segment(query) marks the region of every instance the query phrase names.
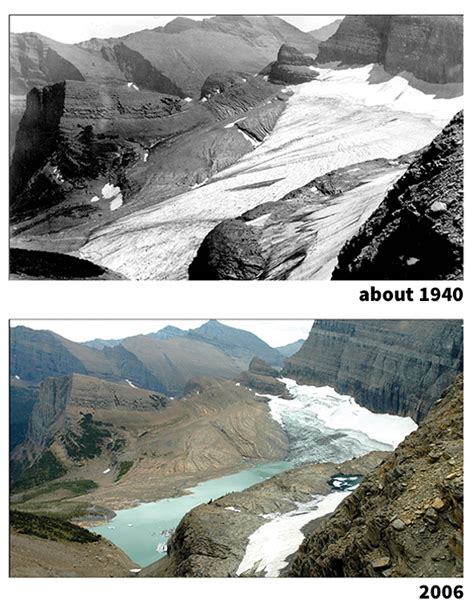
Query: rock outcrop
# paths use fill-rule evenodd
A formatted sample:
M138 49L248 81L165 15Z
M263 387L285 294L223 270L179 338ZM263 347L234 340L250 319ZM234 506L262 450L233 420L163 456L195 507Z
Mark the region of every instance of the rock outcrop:
M463 577L463 395L462 378L458 377L452 386L431 410L418 429L407 437L397 448L336 510L314 534L310 534L300 547L289 570L289 577Z
M213 228L203 240L188 271L190 280L254 280L311 279L323 272L329 278L341 248L347 240L348 235L354 235L374 206L374 191L380 203L383 199L387 188L396 180L415 154L408 155L402 155L395 160L379 159L353 164L339 168L317 177L301 187L289 192L279 200L265 202L247 211L237 218L223 221ZM361 187L371 182L376 184L369 197ZM308 252L313 252L309 260Z
M277 475L244 491L230 493L205 505L201 505L188 512L176 529L169 542L167 556L143 569L139 576L152 577L223 577L234 576L244 556L249 536L265 523L270 515L277 513L284 514L296 508L298 502L310 501L317 495L326 495L333 490L329 483L332 476L344 474L349 475L366 475L380 463L386 453L373 453L339 464L330 463L306 465Z
M277 378L281 376L277 370L268 365L265 361L255 356L250 363L248 371L242 371L237 380L239 383L261 394L268 394L282 397L290 399L290 395L286 386Z
M416 158L388 193L378 208L360 229L359 233L346 243L339 254L337 265L331 279L372 280L394 279L435 280L462 279L463 270L463 112L459 112L435 139Z
M214 95L223 93L228 89L237 84L244 83L253 78L250 74L242 72L230 71L225 72L218 72L209 75L204 82L201 89L201 98L205 97L208 98Z
M300 350L286 361L282 374L305 384L320 386L330 385L339 393L352 396L360 405L373 411L412 417L417 423L424 418L435 401L463 368L463 325L459 320L316 320L308 338Z
M435 83L462 82L463 78L463 16L413 15L350 15L345 17L334 35L325 42L320 43L317 60L319 64L336 61L346 65L380 63L387 72L394 75L403 72L409 72L419 79Z
M295 48L287 45L282 45L278 53L277 61L271 65L268 78L272 83L295 85L313 80L318 76L318 72L314 66L316 62L314 59L305 55Z

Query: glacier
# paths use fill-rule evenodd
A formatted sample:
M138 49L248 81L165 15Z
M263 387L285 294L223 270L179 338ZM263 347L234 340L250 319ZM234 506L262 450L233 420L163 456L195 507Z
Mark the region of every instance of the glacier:
M188 267L204 237L222 220L235 217L263 202L278 200L291 191L330 171L352 164L382 157L392 159L427 145L462 107L461 89L458 85L432 85L418 81L408 74L390 76L379 66L372 64L367 66L342 69L323 67L317 80L290 88L294 92L271 134L261 144L230 167L214 175L205 185L122 217L95 231L76 254L95 263L103 265L132 279L186 280ZM364 220L376 207L398 175L395 171L388 182L380 185L366 203L366 193L362 188L359 197L349 199L350 213L346 204L339 207L337 218L331 217L331 231L336 225L347 240L356 232ZM303 278L327 279L334 255L334 251L323 273L313 278L308 270ZM143 191L136 196L153 200L153 193ZM324 215L320 220L322 232L326 221ZM253 188L249 186L269 182ZM329 239L328 246L335 248Z

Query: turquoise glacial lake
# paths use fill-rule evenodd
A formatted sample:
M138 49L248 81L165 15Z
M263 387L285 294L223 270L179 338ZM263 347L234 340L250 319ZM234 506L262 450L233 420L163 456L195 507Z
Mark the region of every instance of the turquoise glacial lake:
M283 461L268 464L264 464L233 474L203 482L194 487L189 489L189 494L174 498L166 498L156 502L140 504L136 507L117 511L116 516L106 524L90 528L90 530L103 536L111 541L125 552L134 562L143 567L157 560L166 554L164 546L171 533L186 513L198 505L220 497L227 493L240 491L293 467L291 463Z

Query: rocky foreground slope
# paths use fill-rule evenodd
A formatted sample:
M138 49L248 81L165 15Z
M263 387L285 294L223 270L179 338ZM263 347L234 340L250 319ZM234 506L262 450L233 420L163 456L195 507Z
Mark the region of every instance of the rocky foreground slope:
M346 243L339 254L337 265L332 274L332 279L369 280L396 279L463 279L463 166L464 158L463 135L463 114L461 110L436 138L414 160L400 179L396 182L380 205L355 236Z
M463 17L459 15L449 16L423 15L349 15L344 18L334 35L320 45L317 59L319 63L338 61L346 65L380 63L389 74L397 74L404 71L409 72L423 81L436 83L463 82Z
M375 412L382 412L412 417L417 423L426 415L433 403L452 382L463 366L463 325L459 320L316 320L313 325L310 335L300 350L286 361L283 374L305 384L320 386L329 385L341 394L350 395L361 405Z
M294 577L463 577L463 391L462 378L458 377L450 388L432 409L415 432L406 438L399 446L336 510L315 532L309 535L300 547L287 574Z
M108 541L101 537L65 521L16 511L11 511L10 516L10 577L127 577L136 566L121 550Z

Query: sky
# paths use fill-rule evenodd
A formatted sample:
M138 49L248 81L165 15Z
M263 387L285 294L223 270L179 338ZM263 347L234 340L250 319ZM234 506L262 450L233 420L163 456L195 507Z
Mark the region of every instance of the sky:
M167 325L173 325L185 330L200 326L208 320L71 320L23 320L11 320L11 327L22 325L37 330L50 330L70 340L77 342L84 342L95 338L110 339L120 339L130 336L155 332ZM313 320L218 320L225 324L252 332L272 347L279 347L307 337L311 328Z
M61 15L50 16L46 15L20 15L11 17L10 24L11 31L16 33L27 32L36 32L60 42L69 43L75 43L87 40L93 37L104 38L121 36L145 29L152 29L165 24L175 18L175 16L148 16L138 15L134 16L106 15L77 15L73 16ZM319 15L311 15L307 16L286 16L282 18L304 31L309 31L324 26L338 18L337 16ZM203 20L202 16L189 16L194 19Z

